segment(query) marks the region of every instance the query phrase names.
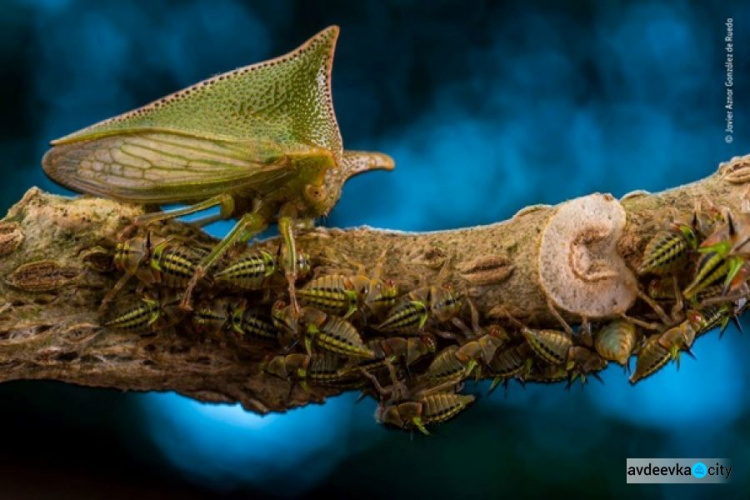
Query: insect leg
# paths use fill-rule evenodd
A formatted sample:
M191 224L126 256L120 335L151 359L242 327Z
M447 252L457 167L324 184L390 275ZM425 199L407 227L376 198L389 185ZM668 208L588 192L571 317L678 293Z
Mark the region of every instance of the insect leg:
M132 276L132 275L126 273L120 278L112 288L105 296L102 300L100 304L99 311L101 313L106 309L108 305L128 282Z
M547 305L548 309L558 322L561 324L565 331L569 336L573 336L574 334L573 330L567 322L557 310L555 305L549 297L547 300Z
M654 310L661 320L665 325L669 325L673 322L671 318L666 314L661 306L639 288L637 292L638 297L642 300Z
M581 325L579 329L579 336L583 345L590 348L594 348L594 341L592 329L587 317L583 315Z
M293 230L292 218L288 216L283 216L278 218L278 229L284 241L285 251L283 256L284 262L282 263L288 284L290 303L293 311L299 312L299 306L296 299L295 284L298 275L297 262L298 258L296 248Z
M391 392L391 388L384 388L379 382L376 376L372 374L363 368L361 368L360 373L369 380L373 385L378 393L381 397L381 399L385 397L390 396Z
M267 226L267 222L265 218L257 213L249 213L242 216L237 223L227 235L213 248L209 254L204 257L196 267L196 271L187 286L180 307L186 310L191 310L190 302L193 290L201 278L205 276L208 269L241 237L248 233L258 233L264 230Z
M212 249L210 253L201 260L199 266L204 272L209 268L240 238L244 240L249 239L248 235L252 236L263 231L268 225L266 219L261 215L257 213L249 213L242 216L237 223L227 235Z
M211 215L203 217L202 218L190 221L190 225L197 227L203 227L218 221L226 220L228 217L223 216L223 213L218 213L220 214Z
M676 320L682 313L684 308L684 299L680 289L678 280L676 276L672 276L672 284L675 298L675 302L670 312L672 318Z
M392 385L390 390L391 398L397 400L406 398L408 394L408 390L406 384L400 380L393 364L390 360L386 359L386 366L388 370L390 379Z
M141 216L136 218L135 225L145 225L154 222L167 220L199 212L217 206L221 206L221 216L225 219L230 217L234 211L235 205L234 198L229 194L221 194L187 207L173 210L158 212Z
M623 313L618 316L624 320L642 328L653 331L661 331L663 326L656 323L650 323L634 318L630 317Z

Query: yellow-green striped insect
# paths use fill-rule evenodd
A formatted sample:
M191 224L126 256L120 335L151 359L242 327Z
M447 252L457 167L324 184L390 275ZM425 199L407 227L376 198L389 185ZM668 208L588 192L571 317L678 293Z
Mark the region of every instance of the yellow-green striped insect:
M634 383L653 374L665 365L670 359L674 359L679 369L679 355L682 350L692 355L690 349L697 334L707 327L706 319L703 314L695 310L689 310L684 321L661 334L653 335L647 339L645 343L638 353L635 371L631 377L630 382Z
M231 329L242 338L251 338L261 340L278 340L279 331L269 318L257 308L247 307L245 301L241 301L232 308L231 315Z
M493 324L488 330L488 333L477 338L469 341L462 345L456 353L456 357L462 362L467 363L471 360L477 361L487 365L491 362L498 350L505 345L507 339L507 335L504 330Z
M567 363L570 349L573 347L573 340L571 336L562 331L545 329L531 329L525 327L521 329L522 334L533 351L539 358L551 364L558 365Z
M644 251L644 258L638 270L641 275L650 273L660 275L673 271L685 263L688 254L688 250L697 248L697 239L694 231L689 226L680 224L669 230L658 233L650 240Z
M690 349L698 332L700 332L706 325L706 320L703 314L696 310L687 310L686 318L684 321L669 329L660 336L659 340L660 344L670 352L671 357L675 360L679 368L679 355L680 351L684 351L691 355Z
M510 320L518 325L525 341L538 359L551 365L558 366L569 373L571 383L580 377L583 384L586 380L586 374L591 373L598 378L597 372L606 367L607 361L596 352L586 347L574 344L574 333L568 324L559 315L557 315L566 331L547 329L532 329L527 327L522 323L509 316Z
M143 296L136 303L131 305L104 323L104 326L113 329L137 333L144 333L150 330L160 318L161 314L161 308L158 300L150 296Z
M344 182L353 175L375 169L393 169L393 159L380 153L344 151L332 103L330 78L338 27L332 26L322 31L295 50L278 58L246 67L211 78L138 109L99 123L56 140L42 161L45 173L55 181L76 191L144 205L179 203L193 204L187 208L140 217L138 224L177 217L217 206L221 207L219 218L239 217L239 221L224 239L200 262L184 296L182 306L189 310L192 289L206 272L235 241L245 241L277 220L285 245L286 272L293 306L297 309L293 288L297 261L293 233L295 222L306 222L327 214L338 201ZM203 223L217 219L209 216Z
M458 414L475 400L474 395L464 395L444 392L424 396L416 400L403 402L396 404L381 404L378 408L376 414L376 420L380 423L397 427L407 430L417 429L426 436L430 434L426 427L427 426L446 421Z
M249 338L261 340L277 340L279 331L268 316L255 307L248 307L245 299L227 298L220 298L202 301L198 303L192 317L193 325L199 332L210 335L217 335L231 331L241 338Z
M274 356L266 360L262 366L263 371L269 374L285 380L303 380L307 378L307 369L309 365L311 357L309 355L298 353L293 353L288 355L280 355Z
M417 337L398 337L376 338L370 340L365 344L374 354L374 359L357 363L347 367L345 371L349 372L356 371L361 372L362 370L371 372L385 368L400 361L407 369L425 356L435 353L437 345L433 335L424 335Z
M697 294L726 276L730 269L726 259L720 253L714 252L708 252L703 255L698 263L697 269L694 278L683 292L685 299L692 299Z
M147 232L146 236L137 236L117 242L113 257L113 262L114 268L123 273L121 277L105 296L101 302L100 310L104 310L107 306L127 283L131 277L136 276L143 284L150 285L157 281L157 277L148 264L150 259L153 248L151 234ZM161 241L160 237L157 241Z
M144 265L149 260L152 250L151 235L147 233L146 237L138 236L118 242L116 246L113 258L113 262L115 269L122 272L127 276L138 276L143 281L147 281L149 284L153 282L153 276Z
M630 383L634 384L643 379L653 374L665 365L671 358L669 350L662 346L659 342L659 335L650 336L638 353L635 371L630 378Z
M283 301L277 301L272 308L272 321L277 328L292 335L295 341L302 337L307 355L313 354L313 345L320 349L344 356L369 359L374 358L375 353L365 345L359 333L353 325L344 319L310 307L303 307L299 314L295 314L290 306L286 305Z
M282 268L276 257L265 251L249 252L232 261L213 275L214 281L222 286L240 291L253 291L263 289L273 277L279 275ZM297 278L305 278L310 272L309 256L303 252L299 252L297 256Z
M108 320L104 322L103 326L118 330L140 333L162 330L172 327L184 320L186 313L178 307L179 303L179 296L168 292L164 292L159 296L146 293L142 296L132 295L131 298L117 303L113 313Z
M302 302L332 314L336 314L341 315L345 319L352 315L357 309L359 300L359 293L354 283L348 276L340 275L324 275L309 282L302 288L296 292Z
M717 326L720 326L720 336L723 336L724 331L728 325L730 320L734 320L736 325L739 325L732 306L728 304L717 304L704 308L701 312L704 318L705 324L701 326L695 334L696 338L707 333Z
M200 260L208 253L199 247L189 246L182 242L176 242L169 240L164 240L155 245L152 250L149 263L157 283L169 288L179 288L187 286L195 271Z
M265 251L259 252L252 252L242 256L236 261L229 264L218 272L214 274L213 278L218 284L240 290L257 290L261 289L265 281L276 273L277 265L275 257L271 254Z
M428 320L432 319L435 323L444 323L457 316L463 304L463 296L457 293L448 285L441 286L424 286L410 292L398 299L389 312L386 318L376 329L383 332L397 332L405 335L416 334L421 334Z
M232 311L236 300L231 298L218 298L220 299L202 300L197 303L192 314L191 321L193 326L199 333L209 335L219 335L226 332L230 327L232 315Z
M110 290L102 300L102 310L111 301L130 279L133 275L144 285L148 286L159 284L168 288L182 288L186 286L192 277L200 260L209 252L206 248L188 244L183 240L176 238L164 238L148 233L144 236L137 236L117 242L113 258L114 268L124 273L120 279Z
M724 295L731 290L736 290L745 283L750 275L750 267L747 262L750 257L750 214L743 213L738 216L728 214L726 223L714 231L702 244L698 251L711 255L718 255L726 259L727 270L723 288Z
M580 376L582 382L585 383L587 373L593 373L596 377L596 372L605 368L607 363L599 354L583 346L576 346L571 335L565 332L556 330L522 328L522 333L533 352L542 360L552 365L559 366L570 373L570 383Z
M490 392L494 391L499 383L505 381L514 376L519 376L522 382L527 378L530 373L533 362L532 352L527 343L523 343L498 351L488 364L489 370L494 379L490 388Z
M424 327L429 317L429 308L426 300L416 296L415 292L411 292L396 302L396 303L388 314L387 318L376 328L380 331L387 332L397 332L403 334L421 334ZM418 291L429 289L425 288Z
M296 292L302 301L321 310L347 318L357 311L363 314L379 317L390 309L395 302L398 294L398 288L393 280L384 280L380 278L385 252L379 258L372 276L366 274L364 265L358 264L356 273L351 275L334 274L321 276L310 281ZM351 260L344 255L345 260Z
M373 349L377 357L383 357L391 359L402 359L404 363L407 367L415 363L425 356L435 352L437 346L435 338L430 335L424 335L419 337L406 337L408 338L397 337L383 338L368 342L368 346L377 345Z
M456 345L452 345L442 350L433 360L422 377L423 380L435 385L450 381L459 382L468 377L478 365L477 361L473 359L469 359L465 362L461 360L455 355L460 347Z
M645 274L664 275L677 270L687 263L688 254L698 248L704 238L710 238L710 234L715 231L716 227L723 218L717 207L712 206L704 208L697 204L689 222L683 218L678 217L667 230L659 232L650 240L645 249L643 260L638 270L639 275Z
M363 342L357 330L347 320L334 316L325 314L321 311L305 307L300 315L300 321L305 327L306 336L305 341L306 351L310 352L313 343L322 349L345 356L364 358L373 358L374 354Z
M576 379L580 379L581 383L585 384L587 379L587 375L590 374L601 382L602 381L597 372L606 368L608 363L604 358L595 351L584 346L575 346L570 349L568 356L568 361L564 367L569 374L569 385L573 383Z
M265 372L288 381L297 381L306 392L311 391L307 381L317 384L344 387L359 382L356 374L342 372L341 368L345 362L344 358L328 352L310 355L295 353L287 355L279 355L270 359L263 368Z
M638 334L637 327L632 323L623 319L619 319L611 322L595 333L594 340L594 346L598 354L603 358L607 360L613 361L623 366L628 366L629 359L635 349L638 338Z
M441 383L451 380L459 381L474 374L478 379L481 375L482 365L486 366L491 362L499 348L505 344L504 331L498 327L492 327L489 333L466 342L460 346L454 345L445 348L437 355L429 366L423 378L433 383Z

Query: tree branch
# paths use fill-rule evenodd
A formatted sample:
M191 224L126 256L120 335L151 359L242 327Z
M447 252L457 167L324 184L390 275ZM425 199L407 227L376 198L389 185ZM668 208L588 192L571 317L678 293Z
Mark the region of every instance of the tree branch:
M281 353L281 347L259 343L201 338L183 328L144 336L103 328L97 310L102 297L120 276L107 269L107 257L101 242L111 240L141 212L141 208L90 197L71 199L49 195L33 187L0 223L0 339L0 381L23 379L51 379L82 385L144 391L175 391L200 401L238 402L253 412L281 411L323 399L341 389L313 386L309 392L297 387L290 393L290 383L263 373L259 365L267 355ZM385 249L384 277L404 281L404 276L420 274L424 283L432 283L446 261L448 266L447 282L469 293L484 323L501 320L507 315L543 326L558 327L550 303L570 321L613 317L628 310L635 301L639 282L632 270L637 268L647 241L669 223L675 212L690 213L698 203L710 202L737 212L747 200L747 183L750 179L750 155L722 164L715 174L701 181L656 194L633 193L618 201L609 195L595 194L558 205L528 207L505 222L482 227L417 234L361 228L346 230L318 228L299 235L296 243L308 253L317 271L350 268L353 260L371 270ZM186 236L210 244L211 238L185 224L174 222L164 225L165 234ZM275 254L279 242L274 238L256 245Z

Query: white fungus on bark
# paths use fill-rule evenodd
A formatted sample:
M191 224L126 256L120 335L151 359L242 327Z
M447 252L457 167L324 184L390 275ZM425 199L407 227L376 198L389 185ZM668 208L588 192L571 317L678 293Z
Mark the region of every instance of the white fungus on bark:
M541 238L539 256L539 282L554 307L571 314L591 319L612 317L625 312L634 302L637 296L637 279L617 251L617 243L622 234L626 219L626 212L617 200L609 194L598 193L568 201L558 206L545 227Z

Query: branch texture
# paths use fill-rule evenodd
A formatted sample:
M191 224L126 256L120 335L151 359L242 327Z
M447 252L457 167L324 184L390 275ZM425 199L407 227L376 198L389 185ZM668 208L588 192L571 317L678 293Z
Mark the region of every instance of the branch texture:
M71 199L46 194L33 187L0 223L0 381L24 379L48 379L83 385L143 391L175 391L200 401L240 403L248 410L265 414L321 400L344 389L313 384L308 391L265 373L260 367L268 356L285 352L277 345L226 338L201 337L182 327L141 335L103 327L98 305L121 275L111 269L111 244L143 209L103 199L86 197ZM573 323L609 319L631 310L638 297L639 279L633 271L640 265L647 242L678 215L692 212L697 204L711 204L739 213L747 201L747 183L750 179L750 155L721 164L717 172L701 181L656 194L634 192L619 200L607 194L595 194L553 206L533 206L520 211L509 221L475 228L419 234L361 228L347 230L319 228L299 233L296 244L309 255L316 274L352 269L353 261L372 271L384 253L383 277L414 286L443 281L466 293L478 311L482 327L497 322L508 325L508 317L541 327L560 328L552 307ZM185 223L170 222L159 229L164 236L177 236L208 244L214 240ZM254 244L274 255L280 243L275 239ZM464 307L461 320L470 325L469 309ZM285 297L281 287L271 299Z

